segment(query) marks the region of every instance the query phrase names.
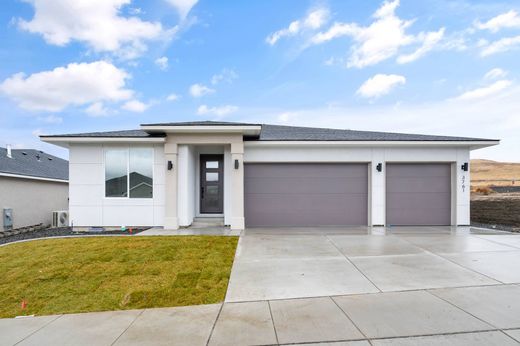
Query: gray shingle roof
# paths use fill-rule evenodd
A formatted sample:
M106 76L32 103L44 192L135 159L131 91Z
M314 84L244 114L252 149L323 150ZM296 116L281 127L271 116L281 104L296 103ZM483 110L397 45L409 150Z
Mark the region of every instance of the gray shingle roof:
M4 173L28 176L53 179L68 180L69 172L68 161L46 153L45 152L32 149L12 149L12 158L7 157L7 148L0 148L0 172Z
M426 135L383 132L362 131L322 128L298 127L291 126L273 125L264 124L258 140L263 141L482 141L487 139L459 137Z
M261 126L261 124L243 123L234 122L214 121L193 121L191 122L179 122L159 123L155 123L141 124L141 126Z
M181 122L165 123L143 124L140 126L249 126L261 126L261 132L259 136L247 137L246 140L273 141L496 141L493 139L471 138L464 137L442 136L397 133L347 130L343 129L317 128L263 124L259 124L207 121L197 121L193 122ZM110 138L117 137L140 138L163 137L166 135L159 133L150 134L142 130L126 130L124 131L116 131L87 133L41 136L42 138L63 137L87 137Z

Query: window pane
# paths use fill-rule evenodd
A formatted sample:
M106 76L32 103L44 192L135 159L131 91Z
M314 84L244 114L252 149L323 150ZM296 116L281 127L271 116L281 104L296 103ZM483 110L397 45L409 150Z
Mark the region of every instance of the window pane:
M205 202L205 206L208 208L218 208L220 199L219 196L219 186L217 185L211 185L206 187Z
M219 166L219 162L217 161L207 161L206 164L206 168L218 168Z
M218 173L214 172L216 173L211 172L207 172L206 175L206 180L207 182L211 182L218 181Z
M110 149L105 152L105 191L106 197L127 197L127 149Z
M130 148L129 157L130 194L130 198L153 198L153 148Z

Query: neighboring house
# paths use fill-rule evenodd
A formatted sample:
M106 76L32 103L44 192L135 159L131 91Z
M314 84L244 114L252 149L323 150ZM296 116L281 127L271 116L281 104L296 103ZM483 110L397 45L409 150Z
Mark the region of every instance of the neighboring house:
M282 126L274 125L202 121L173 123L143 124L139 130L41 136L42 141L70 148L70 219L76 226L163 226L170 229L191 225L195 217L221 217L233 230L246 227L376 225L468 225L470 221L470 184L469 169L470 151L499 144L498 140Z
M0 148L0 212L4 213L4 209L12 209L13 228L17 228L39 224L50 225L52 218L52 211L68 209L68 161L37 150L29 149L13 149L9 148ZM4 229L4 220L2 216L0 229Z

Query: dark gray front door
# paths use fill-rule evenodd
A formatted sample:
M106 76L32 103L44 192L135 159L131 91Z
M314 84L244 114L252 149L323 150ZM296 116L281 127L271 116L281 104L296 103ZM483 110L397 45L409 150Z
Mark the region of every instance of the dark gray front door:
M244 165L245 195L245 222L247 227L274 226L322 226L345 225L367 225L368 216L367 212L368 204L368 164L303 163L250 163Z
M451 225L451 167L450 163L420 164L405 163L401 164L386 164L386 225Z
M224 178L223 171L223 155L200 155L200 213L209 213L218 214L223 213L223 182Z

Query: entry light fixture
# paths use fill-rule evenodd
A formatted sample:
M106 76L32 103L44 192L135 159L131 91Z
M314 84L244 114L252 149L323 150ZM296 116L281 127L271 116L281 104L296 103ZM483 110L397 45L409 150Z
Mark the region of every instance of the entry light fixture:
M169 160L167 163L167 168L168 170L172 170L173 168L173 162Z
M234 167L235 169L239 169L239 161L237 158L234 162Z
M468 162L465 162L465 163L461 165L461 169L466 172L468 171L468 166L469 168Z
M382 172L382 163L378 163L376 167L376 169L378 172Z

